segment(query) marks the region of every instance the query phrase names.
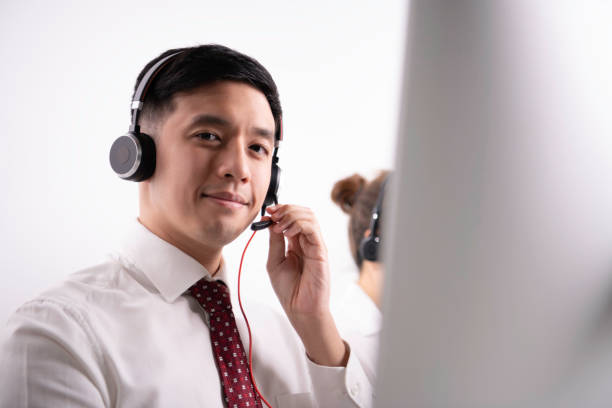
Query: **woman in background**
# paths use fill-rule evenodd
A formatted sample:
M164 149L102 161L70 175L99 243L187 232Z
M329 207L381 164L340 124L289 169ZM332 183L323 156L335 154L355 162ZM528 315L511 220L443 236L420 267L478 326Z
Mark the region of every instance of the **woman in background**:
M370 380L375 378L378 349L378 338L381 327L382 317L380 309L384 275L384 266L381 261L381 231L382 211L385 186L389 172L383 170L379 175L369 182L358 173L334 183L330 198L349 216L348 234L351 254L360 273L357 281L349 285L338 308L334 311L336 321L343 335L350 340L353 348Z

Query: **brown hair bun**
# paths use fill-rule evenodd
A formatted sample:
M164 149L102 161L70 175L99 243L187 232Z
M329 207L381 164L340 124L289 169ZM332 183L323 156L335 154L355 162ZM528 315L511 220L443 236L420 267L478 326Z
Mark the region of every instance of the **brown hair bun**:
M331 200L340 207L345 213L350 214L359 192L365 184L366 180L359 174L355 173L353 175L340 180L335 183L331 193Z

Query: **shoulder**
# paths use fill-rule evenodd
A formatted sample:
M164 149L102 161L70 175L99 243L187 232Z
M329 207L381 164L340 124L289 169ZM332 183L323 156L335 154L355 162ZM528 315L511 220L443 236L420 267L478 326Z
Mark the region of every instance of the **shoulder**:
M2 330L0 342L4 351L31 353L31 345L42 349L46 347L53 349L59 346L72 354L81 354L85 351L99 358L104 354L100 342L100 331L105 329L113 319L107 318L119 314L123 305L131 298L130 293L136 291L147 292L118 257L109 257L106 261L71 274L60 284L47 290L20 306L9 318Z
M44 327L48 330L55 326L59 330L70 324L86 328L87 315L91 306L91 298L113 286L121 269L121 264L112 258L105 262L82 270L70 275L63 282L56 286L46 290L34 298L26 302L16 310L7 322L6 331L18 331L22 328Z
M70 276L64 283L43 293L19 307L9 318L0 334L0 362L4 370L13 374L0 380L0 406L6 398L16 401L31 395L32 401L38 401L43 396L51 400L66 395L73 395L78 389L86 393L78 396L97 401L102 397L107 401L105 375L108 370L105 351L91 319L92 309L87 303L101 289L109 286L103 277L97 275L111 274L116 265L112 264L106 265L99 265ZM41 405L54 404L48 401Z
M20 367L25 368L30 372L38 372L41 366L45 366L57 371L81 370L85 367L103 366L104 354L92 327L87 311L81 304L71 299L70 291L65 290L61 286L45 293L27 302L17 309L9 318L2 330L0 338L0 360L4 366L14 370Z
M104 262L81 270L70 275L60 284L47 290L20 306L10 317L4 329L5 336L11 336L21 333L32 333L42 331L55 332L59 335L70 328L83 332L87 332L90 326L91 316L105 312L105 304L117 304L127 297L129 292L135 290L140 286L130 274L122 262L117 258L109 258Z
M108 257L104 262L91 266L71 274L59 285L45 291L24 306L36 304L41 305L48 303L55 303L75 308L80 308L90 311L94 307L101 306L108 301L116 303L128 298L137 293L149 293L149 289L145 287L143 280L138 278L131 265L117 255Z

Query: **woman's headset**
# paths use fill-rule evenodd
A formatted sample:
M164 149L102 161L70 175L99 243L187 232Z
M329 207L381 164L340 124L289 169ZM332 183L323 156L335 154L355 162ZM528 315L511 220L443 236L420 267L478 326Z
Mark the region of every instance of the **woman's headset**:
M382 207L383 203L385 186L389 176L387 176L381 184L381 185L377 200L371 214L371 219L369 227L370 234L362 239L359 248L359 253L362 259L375 262L379 260L380 244L380 235L379 228L380 218L382 214Z
M111 146L109 156L110 164L115 173L122 179L139 182L149 178L154 174L156 163L156 153L154 141L152 137L140 131L139 118L148 89L154 79L169 62L184 51L180 51L161 58L143 76L138 85L131 102L131 123L128 133L116 139ZM280 169L278 165L279 158L277 154L282 135L282 120L280 117L278 127L275 137L275 146L273 154L270 182L261 211L263 217L266 207L278 203L277 194L280 181ZM253 222L252 229L262 229L270 225L272 221Z

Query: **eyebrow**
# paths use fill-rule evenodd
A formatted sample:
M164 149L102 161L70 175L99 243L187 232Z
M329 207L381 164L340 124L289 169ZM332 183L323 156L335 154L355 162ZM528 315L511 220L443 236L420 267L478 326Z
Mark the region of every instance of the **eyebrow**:
M188 127L192 127L200 125L216 125L224 127L229 127L231 122L221 117L213 115L207 114L202 114L194 117Z
M206 125L214 125L224 127L230 127L232 122L222 117L214 115L208 114L201 114L194 117L190 123L189 128L197 126ZM274 143L274 133L267 129L255 126L252 129L256 135L271 139Z

